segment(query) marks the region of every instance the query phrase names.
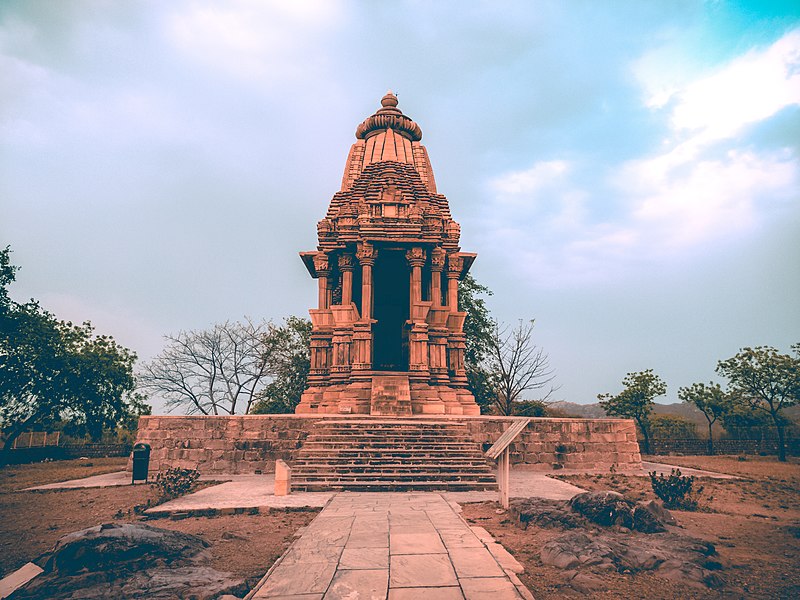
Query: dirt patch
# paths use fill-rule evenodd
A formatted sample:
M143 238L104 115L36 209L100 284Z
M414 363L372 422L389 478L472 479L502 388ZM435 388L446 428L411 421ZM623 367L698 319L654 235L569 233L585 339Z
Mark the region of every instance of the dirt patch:
M591 591L588 596L594 598L718 598L722 597L773 598L800 598L800 571L797 566L800 559L800 466L797 462L781 463L769 459L740 461L735 457L658 457L660 462L732 474L743 478L734 480L697 479L698 483L704 487L701 512L671 511L686 535L710 542L716 547L726 585L722 590L701 590L664 579L652 573L629 574L608 572L598 575L610 591ZM583 595L567 584L563 570L542 564L539 556L542 546L564 534L564 529L531 525L525 531L514 525L508 513L496 514L496 503L465 504L464 515L468 520L489 530L527 569L521 577L538 600ZM588 490L615 490L634 500L646 502L655 498L647 478L609 474L565 476L557 477Z
M38 491L19 491L25 487L67 480L124 469L125 459L92 459L93 466L85 467L78 463L87 461L66 461L4 467L0 472L0 513L2 520L0 531L0 577L5 575L53 548L57 540L66 534L104 523L138 522L144 519L134 513L134 507L155 500L156 495L149 485ZM267 513L194 518L176 521L161 519L148 522L159 527L199 535L211 544L212 564L215 569L230 572L252 584L258 580L291 542L296 531L309 523L319 511L272 510Z

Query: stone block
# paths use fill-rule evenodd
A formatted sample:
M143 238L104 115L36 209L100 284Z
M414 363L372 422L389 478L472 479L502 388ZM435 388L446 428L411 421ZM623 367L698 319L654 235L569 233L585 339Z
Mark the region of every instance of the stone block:
M282 460L277 460L275 464L275 488L274 492L276 496L283 496L291 494L291 468Z

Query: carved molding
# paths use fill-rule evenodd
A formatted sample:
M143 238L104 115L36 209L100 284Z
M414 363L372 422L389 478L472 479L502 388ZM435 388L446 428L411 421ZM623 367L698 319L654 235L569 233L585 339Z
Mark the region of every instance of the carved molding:
M343 253L338 256L338 266L340 271L352 271L354 268L354 256L350 253Z
M322 252L315 255L313 260L315 270L319 276L327 277L330 273L330 267L327 254Z
M438 247L431 250L431 270L441 272L444 267L446 256L446 252L442 248Z
M420 247L413 247L406 252L406 258L409 264L413 267L422 267L426 259L426 253L424 249Z
M378 252L371 243L365 242L359 244L356 254L358 260L361 265L373 266L377 257Z
M458 278L463 270L463 258L456 254L449 254L448 257L448 278Z

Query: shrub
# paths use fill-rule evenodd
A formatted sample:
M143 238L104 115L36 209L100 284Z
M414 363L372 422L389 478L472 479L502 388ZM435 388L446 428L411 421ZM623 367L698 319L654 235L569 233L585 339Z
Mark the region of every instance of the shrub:
M170 468L167 471L158 473L156 479L151 485L158 490L159 494L161 500L168 500L176 498L189 492L199 478L199 473L196 469Z
M698 496L703 488L694 489L694 476L682 476L680 469L672 469L669 476L662 475L657 475L655 471L649 474L653 491L663 502L665 507L671 509L696 510L698 506Z

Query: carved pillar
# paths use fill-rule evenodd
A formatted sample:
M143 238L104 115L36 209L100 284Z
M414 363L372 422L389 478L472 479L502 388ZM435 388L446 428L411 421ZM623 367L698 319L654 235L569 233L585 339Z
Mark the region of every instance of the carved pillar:
M466 346L466 335L462 332L450 332L448 342L448 353L450 376L450 382L453 387L467 387L468 383L465 368L464 358Z
M406 252L406 258L411 268L410 279L410 307L411 305L410 315L414 312L413 307L420 304L422 300L422 268L426 259L426 254L424 249L420 247L413 247Z
M327 255L324 253L319 253L314 258L314 265L318 278L318 309L328 309L330 300L328 281L330 273L330 268Z
M338 265L342 275L342 292L341 305L346 306L352 302L352 287L354 263L352 254L348 253L341 253L338 258Z
M371 244L366 242L359 245L356 256L362 268L362 299L361 316L363 320L368 321L372 318L373 284L372 283L372 270L377 256L377 252Z
M451 312L458 312L458 284L459 278L463 269L463 259L455 253L448 256L448 269L447 273L448 285L448 306Z
M440 308L442 304L441 275L444 267L446 254L443 249L437 247L431 251L431 298L433 308Z

